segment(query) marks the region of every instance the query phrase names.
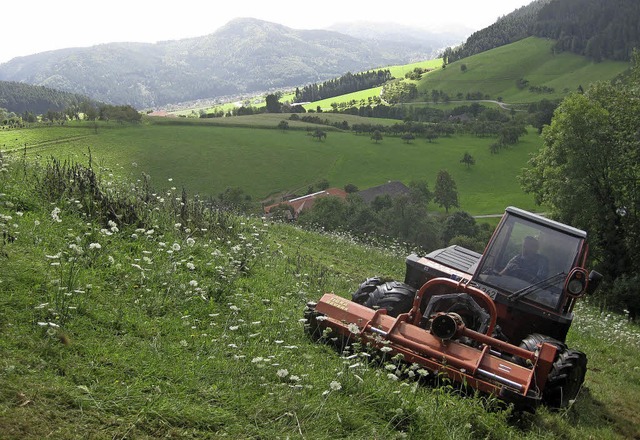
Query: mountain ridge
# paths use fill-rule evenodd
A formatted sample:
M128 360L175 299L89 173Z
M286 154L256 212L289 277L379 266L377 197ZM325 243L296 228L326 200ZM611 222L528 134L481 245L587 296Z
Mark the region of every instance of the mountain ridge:
M107 43L86 48L69 48L16 58L0 65L0 80L22 82L82 94L103 102L115 104L128 103L140 109L185 101L289 87L329 79L351 71L359 71L392 64L402 64L419 59L426 59L435 48L421 49L415 45L397 42L364 40L330 30L298 30L278 24L251 18L239 18L231 21L214 32L204 36L150 43Z

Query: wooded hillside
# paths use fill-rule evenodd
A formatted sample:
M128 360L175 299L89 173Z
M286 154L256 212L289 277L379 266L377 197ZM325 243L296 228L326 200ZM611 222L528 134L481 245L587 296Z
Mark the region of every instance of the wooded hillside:
M527 6L523 7L500 19L492 25L473 34L460 46L446 49L443 54L447 61L451 62L532 36L557 40L554 50L567 51L586 56L596 61L605 59L618 60L629 60L633 49L640 44L640 3L635 0L537 0Z

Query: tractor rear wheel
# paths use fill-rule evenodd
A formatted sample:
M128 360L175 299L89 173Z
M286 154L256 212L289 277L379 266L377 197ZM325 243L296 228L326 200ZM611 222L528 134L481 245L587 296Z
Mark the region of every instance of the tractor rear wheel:
M539 334L531 334L521 342L520 347L530 351L535 351L538 345L545 342L555 345L557 349L556 357L551 370L548 376L542 398L543 402L549 407L555 409L567 407L576 397L584 381L587 365L587 359L585 354L576 350L568 349L566 344L547 336Z
M385 281L377 277L370 278L361 284L358 290L352 294L352 301L373 309L386 309L388 315L395 317L402 313L406 313L411 310L416 293L416 289L409 285L398 281Z

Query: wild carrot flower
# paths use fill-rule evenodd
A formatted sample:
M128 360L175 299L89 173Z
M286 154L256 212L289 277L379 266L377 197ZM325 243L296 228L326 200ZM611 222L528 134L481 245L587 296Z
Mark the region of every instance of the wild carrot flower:
M52 219L57 222L62 222L62 221L59 216L61 209L57 207L56 207L52 210L51 215Z

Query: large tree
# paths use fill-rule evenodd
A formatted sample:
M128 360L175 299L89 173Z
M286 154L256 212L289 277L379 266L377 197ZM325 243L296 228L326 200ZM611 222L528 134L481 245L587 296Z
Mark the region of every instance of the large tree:
M459 207L458 199L457 186L451 175L445 170L440 170L437 176L433 196L434 200L439 206L444 207L446 212L448 213L449 209L453 207Z
M626 83L597 83L583 94L573 94L566 98L557 109L550 125L543 130L544 145L521 175L521 184L526 191L534 194L537 202L548 207L553 217L588 231L591 237L592 253L600 270L610 282L624 275L634 275L640 253L640 121L640 74L637 53L634 68Z

